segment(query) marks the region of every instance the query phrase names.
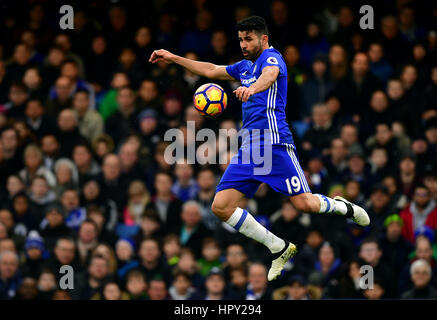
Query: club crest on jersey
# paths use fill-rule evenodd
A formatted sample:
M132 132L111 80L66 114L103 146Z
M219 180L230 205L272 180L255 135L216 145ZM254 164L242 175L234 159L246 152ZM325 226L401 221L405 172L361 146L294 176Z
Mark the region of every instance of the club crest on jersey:
M271 64L278 64L278 60L274 57L269 57L268 59L267 57L267 62Z

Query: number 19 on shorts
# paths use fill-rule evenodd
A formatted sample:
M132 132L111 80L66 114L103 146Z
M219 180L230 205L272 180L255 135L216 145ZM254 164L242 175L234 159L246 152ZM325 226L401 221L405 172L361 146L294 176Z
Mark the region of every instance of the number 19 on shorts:
M299 192L301 189L301 183L298 177L297 176L293 176L293 177L285 179L285 183L286 183L289 194L291 194Z

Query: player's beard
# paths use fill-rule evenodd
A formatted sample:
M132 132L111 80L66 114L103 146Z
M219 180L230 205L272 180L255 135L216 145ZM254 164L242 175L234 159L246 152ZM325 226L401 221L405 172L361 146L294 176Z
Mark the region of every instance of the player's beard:
M250 60L253 62L259 57L262 51L262 47L261 40L258 41L258 46L257 46L252 50L251 51L247 50L245 51L248 53L246 57L245 55L245 59Z

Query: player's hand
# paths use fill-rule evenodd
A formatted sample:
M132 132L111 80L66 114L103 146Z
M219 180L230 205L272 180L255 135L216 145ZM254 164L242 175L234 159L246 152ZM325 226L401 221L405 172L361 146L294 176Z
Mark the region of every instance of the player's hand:
M172 59L173 55L172 53L168 51L163 49L159 49L154 51L153 52L149 59L149 62L154 63L163 61L167 63L171 63L173 62Z
M240 86L235 90L233 92L239 100L243 102L247 102L250 97L255 93L253 88L249 87Z

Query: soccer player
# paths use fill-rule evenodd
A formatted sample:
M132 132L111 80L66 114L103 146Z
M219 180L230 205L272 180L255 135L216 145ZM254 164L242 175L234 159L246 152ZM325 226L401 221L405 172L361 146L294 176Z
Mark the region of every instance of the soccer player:
M248 212L237 205L244 196L252 198L261 183L266 183L276 191L289 196L295 208L301 212L327 214L336 213L351 219L361 226L369 226L370 220L364 209L340 197L331 198L320 194L312 194L298 160L292 135L286 121L285 111L287 90L287 68L281 53L269 45L267 25L263 17L251 16L237 23L238 37L244 60L228 66L221 66L210 63L195 61L181 57L163 49L154 51L148 61L154 63L160 61L177 64L198 75L212 79L229 80L239 79L243 84L234 91L237 98L242 101L243 128L253 133L248 142L244 142L224 173L216 189L216 193L212 206L214 214L241 233L267 246L272 254L272 263L268 275L269 281L277 278L287 261L298 252L295 245L274 235L263 226ZM270 174L254 174L257 163L241 164L242 151L252 147L255 132L261 132L258 141L271 144L272 162Z

